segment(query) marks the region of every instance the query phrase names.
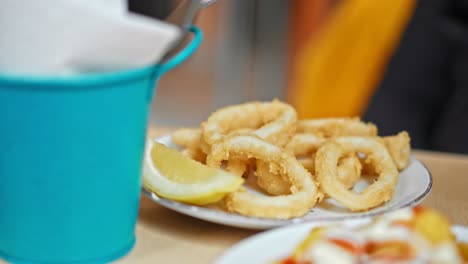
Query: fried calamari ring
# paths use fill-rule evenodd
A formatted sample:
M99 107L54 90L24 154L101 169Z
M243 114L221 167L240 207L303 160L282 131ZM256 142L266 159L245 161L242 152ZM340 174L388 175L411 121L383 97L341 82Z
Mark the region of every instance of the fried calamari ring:
M295 134L285 148L297 157L298 156L309 156L305 158L299 158L299 162L313 175L315 175L315 151L328 140L322 137L311 134ZM273 195L281 195L290 194L289 186L286 176L273 173L275 164L257 161L257 168L256 173L257 179L257 183L266 193ZM362 165L361 165L358 158L354 155L339 160L338 177L348 189L354 186L355 182L360 178Z
M383 137L383 140L398 169L402 170L409 165L409 159L411 150L410 143L410 136L406 131L402 131L396 135Z
M248 163L238 159L231 159L226 162L226 165L225 169L230 172L241 177L248 171L248 167L249 165ZM244 135L249 133L253 130L249 129L238 129L240 130L233 131L227 136Z
M358 158L355 154L352 154L347 157L344 157L339 160L338 165L338 178L343 185L348 189L352 188L360 177L362 168L361 164Z
M200 140L202 136L201 130L198 128L180 128L171 133L171 137L174 142L175 143L180 146L185 148L198 149L200 146Z
M171 134L173 140L176 144L186 148L182 150L182 154L202 163L205 163L207 154L210 150L210 147L203 141L201 129L197 128L182 128L175 131ZM230 172L237 175L242 176L246 171L248 165L238 160L228 160L225 169ZM250 133L253 130L249 129L240 129L230 133L229 135Z
M302 158L298 158L298 160L304 168L310 172L310 173L315 174L315 152L313 155L312 153L310 157Z
M283 195L290 194L290 185L286 177L282 174L275 174L274 172L279 170L275 168L276 164L257 161L257 168L255 173L257 177L257 184L267 193L271 195ZM347 189L352 188L360 177L362 167L360 162L356 155L352 154L348 156L341 158L338 163L338 178ZM315 166L313 166L313 170L309 170L305 167L312 175L315 175ZM315 158L311 161L315 164Z
M203 138L208 145L211 145L225 137L230 133L237 130L246 128L254 130L251 133L267 141L280 145L288 141L290 136L294 133L296 126L297 114L293 107L287 104L275 100L271 102L253 102L225 107L215 112L201 125Z
M200 128L180 128L171 133L171 137L174 142L178 145L185 148L196 149L201 149L205 154L209 153L210 149L209 145L204 141L202 136L202 132ZM241 129L233 131L228 135L239 134L245 134L250 133L253 129Z
M277 170L274 163L264 162L258 159L257 164L257 168L255 172L257 179L257 184L267 193L271 195L283 195L290 194L290 185L285 175L273 173ZM295 134L287 144L286 143L285 149L296 156L306 155L310 156L312 152L315 152L318 147L325 142L325 139L311 134ZM314 175L314 170L307 170ZM313 159L309 164L316 162ZM305 158L310 161L309 157Z
M410 142L410 136L406 131L402 131L396 135L383 137L382 139L392 158L399 171L403 170L409 165L411 149ZM363 168L362 171L363 175L372 176L377 175L374 168L369 160L365 156L360 158L361 163Z
M312 134L305 134L299 133L301 134L295 134L287 144L285 147L285 149L293 154L298 160L311 174L315 174L315 153L319 147L325 143L326 139L320 136Z
M353 137L342 137L331 140L325 144L317 151L316 162L316 178L319 183L322 190L328 195L353 211L358 211L367 210L390 200L393 195L395 186L398 180L398 171L386 147L377 138ZM357 152L364 153L375 166L376 171L379 175L377 181L365 189L362 193L358 194L348 190L341 182L338 177L338 170L337 170L339 159L345 155Z
M313 134L308 134L301 133L297 134L294 134L289 142L286 144L285 149L292 152L296 156L304 156L312 154L316 152L320 146L324 144L327 140L326 138Z
M314 119L300 120L298 123L297 132L302 133L310 133L320 135L324 137L345 136L377 136L377 128L374 124L361 122L360 118L324 118L322 119Z
M244 189L228 194L225 199L226 206L229 211L250 216L274 218L289 218L301 216L307 213L315 204L317 200L317 188L310 175L294 157L279 147L263 140L256 136L242 135L228 138L213 145L211 153L207 156L207 165L213 167L219 167L223 160L228 160L232 157L237 158L241 155L244 159L253 158L267 162L277 164L277 169L274 173L286 175L291 185L290 190L291 194L278 196L259 196L249 192Z
M267 193L271 195L283 195L290 194L291 185L287 178L282 174L276 174L275 172L281 170L276 166L279 166L275 163L271 163L262 161L261 159L256 162L256 169L255 174L257 177L257 184Z
M202 136L200 128L180 128L171 133L171 137L174 142L179 146L185 148L180 152L184 155L192 159L205 164L206 157L206 153L202 151L200 147L200 143Z
M239 159L231 159L227 161L227 163L225 169L226 170L232 173L241 177L242 177L247 170L248 165L247 164L247 163Z
M186 156L201 163L205 163L206 159L206 154L203 152L198 148L186 148L182 150L181 153Z
M203 135L200 139L199 146L202 151L206 154L210 154L209 153L211 150L211 146L204 140Z
M299 159L302 165L315 176L315 154L318 149L329 140L329 139L312 134L295 134L290 141L285 147L297 157L300 155ZM354 154L352 154L339 160L338 169L338 176L340 180L348 189L354 186L355 182L360 178L362 166L358 157ZM310 156L305 158L301 156L306 156L304 155Z

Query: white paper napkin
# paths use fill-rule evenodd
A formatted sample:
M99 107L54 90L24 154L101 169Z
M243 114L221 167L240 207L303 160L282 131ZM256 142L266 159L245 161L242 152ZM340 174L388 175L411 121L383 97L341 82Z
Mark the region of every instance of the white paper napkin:
M154 19L127 12L126 0L3 0L0 7L0 73L8 73L36 75L67 75L88 72L104 72L136 68L156 63L162 58L183 33L177 26Z

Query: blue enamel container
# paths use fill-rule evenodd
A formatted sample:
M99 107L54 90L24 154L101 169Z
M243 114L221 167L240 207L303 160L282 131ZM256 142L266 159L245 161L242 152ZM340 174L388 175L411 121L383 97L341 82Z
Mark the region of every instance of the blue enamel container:
M88 74L65 78L45 78L0 75L0 256L13 263L105 263L125 255L135 244L135 228L138 212L141 184L141 168L149 108L156 82L161 75L178 65L193 53L200 43L202 37L199 29L192 27L193 39L181 52L164 64L128 71L100 74Z

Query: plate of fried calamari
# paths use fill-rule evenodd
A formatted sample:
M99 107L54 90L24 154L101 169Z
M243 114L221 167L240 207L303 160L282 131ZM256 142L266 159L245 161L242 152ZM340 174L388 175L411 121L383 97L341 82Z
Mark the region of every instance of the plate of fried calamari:
M452 226L446 217L433 209L418 206L402 209L373 218L348 220L341 222L314 222L284 227L264 232L241 241L223 253L214 263L219 264L250 263L261 264L302 264L311 263L315 264L380 263L422 263L455 264L468 263L468 228L464 226Z
M164 207L201 219L221 224L245 228L266 229L295 223L333 221L371 217L418 204L429 194L432 186L432 178L426 167L411 155L410 135L405 131L389 136L378 136L378 126L353 118L298 119L295 109L286 103L275 100L270 102L252 102L224 107L214 112L198 127L177 129L173 133L150 139L147 148L158 143L178 151L196 165L222 170L242 180L241 184L219 191L213 199L183 199L165 192L167 180L153 180L163 178L154 166L154 159L145 158L143 194ZM189 181L179 176L174 180L200 189L204 188L199 182ZM172 164L174 172L178 170L178 164ZM190 170L185 169L185 174L191 174ZM208 177L202 178L205 183Z

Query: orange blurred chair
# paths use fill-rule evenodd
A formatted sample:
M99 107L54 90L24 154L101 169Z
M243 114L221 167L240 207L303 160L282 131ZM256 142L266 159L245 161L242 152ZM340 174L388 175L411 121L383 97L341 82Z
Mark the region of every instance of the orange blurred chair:
M314 38L306 38L295 52L290 67L291 67L288 99L296 108L301 118L341 116L358 116L362 115L370 98L383 75L387 63L398 44L401 36L414 11L416 0L341 0L337 6L333 9L325 24ZM309 1L297 1L293 8L293 16L295 8L301 8L301 2ZM316 2L325 0L312 0ZM300 21L296 17L295 21ZM292 23L292 27L297 26Z

